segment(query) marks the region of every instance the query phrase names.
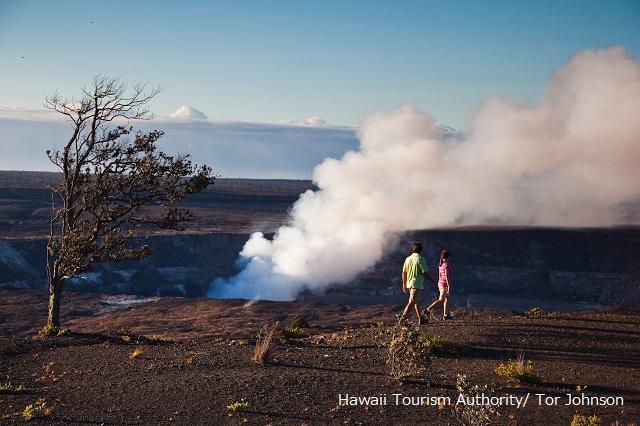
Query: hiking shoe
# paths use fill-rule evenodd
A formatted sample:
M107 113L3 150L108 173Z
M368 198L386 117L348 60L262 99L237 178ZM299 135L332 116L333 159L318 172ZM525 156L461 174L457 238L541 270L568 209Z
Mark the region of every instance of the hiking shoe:
M449 315L445 315L444 317L443 315L443 320L453 320L454 318L453 316Z
M419 317L418 324L419 326L428 324L429 323L429 319L424 314Z

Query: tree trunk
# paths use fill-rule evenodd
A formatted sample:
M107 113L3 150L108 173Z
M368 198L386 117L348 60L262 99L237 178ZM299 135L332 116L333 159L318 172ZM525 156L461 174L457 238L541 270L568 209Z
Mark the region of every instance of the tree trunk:
M54 327L60 327L60 309L62 294L63 280L57 280L49 283L49 298L48 313L47 326Z

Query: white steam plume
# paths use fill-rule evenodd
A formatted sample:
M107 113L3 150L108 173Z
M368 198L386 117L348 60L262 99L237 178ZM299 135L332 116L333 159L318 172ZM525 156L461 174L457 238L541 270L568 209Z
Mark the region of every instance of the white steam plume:
M434 120L427 114L409 105L368 115L357 128L361 150L347 153L341 160L327 159L313 171L319 191L303 193L293 208L289 225L281 227L271 242L258 233L252 235L240 254L245 268L229 280L218 279L212 284L209 296L224 298L259 298L273 300L293 300L302 289L321 291L329 285L349 282L359 273L371 267L381 256L390 235L403 231L455 225L487 224L570 226L597 226L623 223L621 203L638 201L640 197L640 64L619 46L600 50L581 52L554 74L538 105L515 104L501 99L487 99L476 111L470 132L460 140L447 140Z

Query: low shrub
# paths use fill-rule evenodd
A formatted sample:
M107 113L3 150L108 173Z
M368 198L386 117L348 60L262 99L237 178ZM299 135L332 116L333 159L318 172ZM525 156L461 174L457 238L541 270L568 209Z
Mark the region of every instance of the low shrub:
M249 403L243 400L239 402L235 402L231 404L226 407L227 411L228 414L231 415L235 414L237 411L242 410L249 408Z
M541 380L537 374L534 365L532 361L525 361L522 356L515 360L510 360L506 363L500 363L499 365L495 370L497 375L506 379L511 382L529 384L537 384L541 383Z
M134 351L130 354L130 358L132 359L136 359L140 357L145 352L140 348L138 347L134 349Z
M19 393L24 392L27 390L25 386L21 384L17 385L15 385L9 380L5 382L0 383L0 394L5 393Z
M461 354L469 350L469 346L465 344L455 342L445 337L435 335L430 337L423 337L426 341L431 351L434 355L443 356L456 356Z
M420 337L419 326L403 323L396 326L387 345L387 357L386 362L391 376L400 380L405 380L426 373L431 365L432 360L430 347L426 339Z
M454 410L455 416L461 424L468 426L482 426L490 424L496 417L501 416L497 407L487 402L485 405L473 404L456 404ZM471 384L466 375L458 374L456 382L456 387L460 396L466 400L468 398L474 398L478 395L482 394L490 398L495 395L494 389L489 389L487 385L480 386Z
M50 416L53 410L52 407L48 406L45 399L41 398L34 403L27 405L24 409L22 413L23 418L28 421L37 418L42 418Z
M289 339L297 339L307 337L306 333L301 327L297 326L291 326L281 329L279 335L284 338Z
M131 335L133 334L129 328L125 326L121 326L116 329L115 330L115 334L118 335Z
M300 328L298 329L308 328L309 326L308 322L307 322L303 316L299 315L295 315L290 324L291 329L292 328Z
M451 309L451 313L454 318L462 319L465 318L473 318L477 315L472 308L472 303L470 296L466 300L464 305L459 304L459 299L456 298L456 301L454 305Z
M273 326L274 332L274 338L289 339L297 339L307 337L307 335L303 328L298 325L294 325L284 326L278 321L276 321Z
M529 318L537 318L543 315L543 310L539 307L533 307L526 312L525 311L525 316Z
M69 335L70 331L68 329L64 329L58 326L54 326L50 324L47 324L40 329L38 333L40 336L47 337L51 337L56 336L61 337Z
M601 419L596 415L591 416L581 415L575 414L572 419L571 426L601 426Z
M54 362L50 362L43 364L43 378L48 379L54 381L58 381L61 376L62 375L57 375L55 371L55 366Z

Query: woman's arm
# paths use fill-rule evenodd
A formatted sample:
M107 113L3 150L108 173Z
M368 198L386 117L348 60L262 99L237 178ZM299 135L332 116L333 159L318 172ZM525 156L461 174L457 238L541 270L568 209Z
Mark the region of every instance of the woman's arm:
M446 269L445 276L445 278L447 286L447 290L449 293L451 289L450 274L450 270L448 266Z

